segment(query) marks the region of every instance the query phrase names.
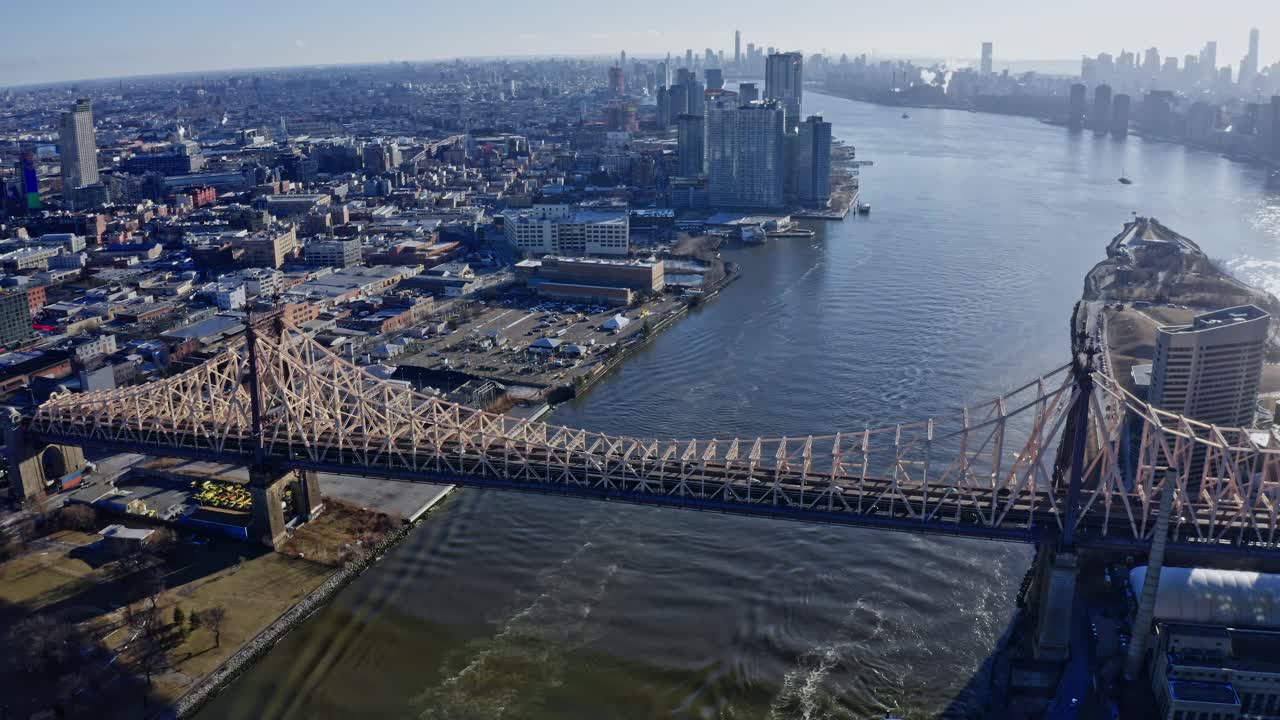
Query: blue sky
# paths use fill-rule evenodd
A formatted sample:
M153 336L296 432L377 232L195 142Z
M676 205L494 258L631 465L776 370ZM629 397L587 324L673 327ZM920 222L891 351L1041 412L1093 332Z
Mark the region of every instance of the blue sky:
M1245 51L1249 27L1261 28L1263 64L1280 60L1280 0L1235 0L1220 3L1161 0L906 0L864 2L801 0L642 0L638 2L563 0L489 0L480 4L430 0L302 0L224 0L184 3L154 0L4 0L5 31L0 39L0 86L83 78L252 67L433 59L474 56L612 54L623 48L635 56L710 47L732 51L732 30L741 28L745 41L811 52L869 52L898 57L973 58L982 40L994 41L999 59L1046 60L1154 46L1179 56L1196 51L1208 39L1219 41L1219 62L1236 64Z

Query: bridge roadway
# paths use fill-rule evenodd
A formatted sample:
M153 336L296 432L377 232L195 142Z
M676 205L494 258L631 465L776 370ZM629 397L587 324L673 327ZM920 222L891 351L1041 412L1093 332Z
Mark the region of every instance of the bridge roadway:
M744 461L741 466L654 458L645 463L578 452L583 462L572 464L535 445L498 439L486 447L450 440L427 452L402 438L389 448L382 437L370 438L369 449L338 446L335 433L318 433L305 440L293 434L294 452L267 452L267 462L285 468L377 477L393 481L445 483L472 488L527 492L809 522L1004 541L1035 543L1061 534L1061 509L1066 497L1052 497L1046 492L1012 494L1011 490L934 484L878 477L761 467L752 472ZM249 436L228 436L221 452L201 447L197 439L179 446L31 431L43 441L113 452L135 452L246 465L255 463L256 439ZM1170 545L1172 553L1215 561L1280 563L1280 547L1262 543L1198 542L1192 520L1181 523ZM1083 512L1077 527L1077 546L1127 553L1145 553L1149 541L1134 538L1127 515ZM295 448L319 438L324 440L309 457ZM393 458L420 457L417 467L392 464ZM1269 520L1259 511L1255 518L1262 526ZM1205 531L1211 529L1209 521L1196 519ZM510 466L518 454L519 468Z

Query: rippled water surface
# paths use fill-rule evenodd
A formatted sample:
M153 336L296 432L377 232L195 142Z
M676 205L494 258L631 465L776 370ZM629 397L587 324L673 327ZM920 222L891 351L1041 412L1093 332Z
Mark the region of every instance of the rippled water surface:
M226 690L201 718L881 718L886 710L909 717L969 717L979 705L985 680L979 669L1006 625L1031 552L1027 547L486 492L458 492L444 508ZM727 251L743 268L743 280L667 332L579 401L556 411L553 421L636 436L803 435L917 418L990 396L1067 361L1067 320L1085 274L1132 211L1152 215L1188 236L1247 280L1270 284L1280 277L1280 197L1263 189L1263 172L1178 146L1077 135L1030 120L951 111L897 110L815 95L806 98L806 111L821 111L873 167L863 170L865 199L874 204L874 215L816 227L818 237ZM1131 187L1115 182L1123 172L1136 181Z

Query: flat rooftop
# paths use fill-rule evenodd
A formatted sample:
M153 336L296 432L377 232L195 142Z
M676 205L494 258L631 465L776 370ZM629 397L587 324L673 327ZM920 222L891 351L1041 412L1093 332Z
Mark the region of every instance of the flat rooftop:
M1214 330L1229 326L1255 321L1268 321L1270 317L1269 313L1253 305L1244 305L1210 312L1195 316L1191 324L1174 326L1162 326L1159 331L1170 334L1184 334Z

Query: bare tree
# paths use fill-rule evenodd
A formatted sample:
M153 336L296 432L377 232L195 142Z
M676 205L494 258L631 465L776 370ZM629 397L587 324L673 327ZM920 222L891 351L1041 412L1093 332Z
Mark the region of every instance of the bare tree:
M141 632L130 645L129 649L135 665L145 676L148 686L152 686L153 676L167 667L167 658L168 644L165 638L161 633Z
M201 616L204 623L215 636L215 647L220 647L220 635L226 616L226 609L220 606L216 606L202 612Z

